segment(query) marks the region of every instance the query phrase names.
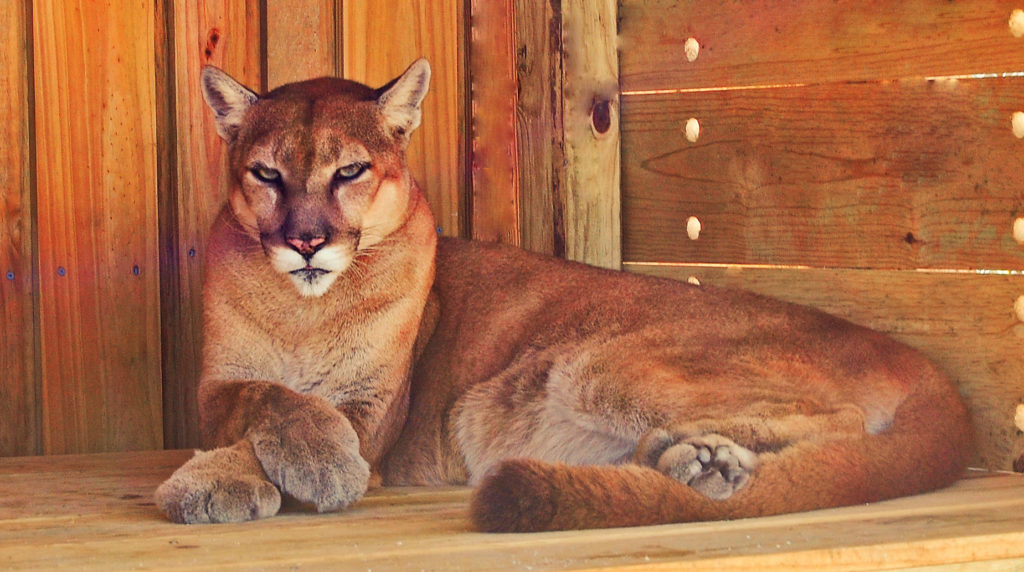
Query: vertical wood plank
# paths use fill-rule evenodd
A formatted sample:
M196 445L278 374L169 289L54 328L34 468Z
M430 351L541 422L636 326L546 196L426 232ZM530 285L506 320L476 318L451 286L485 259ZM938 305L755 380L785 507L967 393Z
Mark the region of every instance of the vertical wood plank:
M565 182L562 121L562 59L561 2L538 3L532 0L515 0L515 14L517 101L515 139L517 144L519 188L519 221L521 246L527 250L561 257L565 257L565 240L562 190Z
M167 6L167 27L173 30L170 63L163 80L175 103L161 117L167 117L169 135L161 167L161 221L162 243L168 245L163 270L164 406L165 446L172 448L199 446L198 413L196 393L201 362L203 261L209 227L227 197L226 148L217 134L211 113L202 98L200 87L200 69L206 64L216 65L253 89L261 89L261 57L260 15L257 3L244 0L212 1L176 2Z
M162 446L159 287L155 143L154 10L153 2L41 0L33 4L34 70L41 349L44 451L58 453L152 448Z
M471 4L470 83L472 139L471 147L472 157L471 236L476 239L520 245L520 170L516 124L518 103L515 24L515 3L511 0L473 0Z
M412 172L427 194L438 226L444 235L461 236L464 231L462 192L467 187L465 141L466 126L465 109L466 82L463 77L466 69L463 59L465 41L462 24L466 0L346 0L343 5L344 76L374 86L382 85L399 74L419 56L430 59L433 73L430 92L423 104L424 121L414 135L407 154Z
M341 6L338 0L266 0L266 59L267 86L271 89L286 83L324 76L334 76L340 74L340 30Z
M566 167L565 206L566 258L604 267L617 268L621 266L620 206L619 191L619 118L617 34L617 2L613 0L562 0L563 46L564 54L563 111Z
M30 81L28 74L30 9L28 3L5 2L0 4L0 61L0 93L6 94L0 99L0 373L0 456L37 454L41 452L41 406L36 356L37 323L35 317L36 295L34 285L34 211L30 171Z

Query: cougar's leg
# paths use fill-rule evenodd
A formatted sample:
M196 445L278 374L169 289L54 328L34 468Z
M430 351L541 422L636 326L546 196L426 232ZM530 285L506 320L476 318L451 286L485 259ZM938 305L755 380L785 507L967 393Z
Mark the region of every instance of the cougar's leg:
M560 356L540 355L522 359L497 376L476 386L459 400L451 415L456 441L466 460L471 482L477 482L504 459L525 458L573 464L618 464L632 462L656 468L712 498L726 498L747 484L763 456L772 455L798 443L864 433L864 414L855 407L835 408L783 380L755 379L760 372L732 366L702 372L653 355L628 359L620 353L603 351Z
M280 492L268 479L254 453L250 441L242 440L232 446L197 452L195 456L174 472L155 492L155 501L172 521L185 524L235 522L245 521L272 516L278 512L281 502Z

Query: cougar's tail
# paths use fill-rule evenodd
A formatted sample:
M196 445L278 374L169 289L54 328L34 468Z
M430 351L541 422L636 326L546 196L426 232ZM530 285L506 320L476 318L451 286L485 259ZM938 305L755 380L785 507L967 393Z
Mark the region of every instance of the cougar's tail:
M761 516L864 503L923 492L949 485L961 477L972 450L973 434L965 406L951 386L939 384L910 395L898 408L892 425L883 433L833 441L797 443L775 453L764 454L748 485L725 501L716 501L653 469L637 465L607 466L571 466L527 460L506 461L478 487L471 502L471 516L478 530L494 532L519 532L648 525Z

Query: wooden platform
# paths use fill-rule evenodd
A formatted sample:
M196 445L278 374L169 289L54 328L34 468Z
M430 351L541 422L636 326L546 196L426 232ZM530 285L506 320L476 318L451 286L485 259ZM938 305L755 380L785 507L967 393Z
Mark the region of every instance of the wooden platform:
M870 505L769 518L627 529L517 535L482 534L470 531L466 515L468 488L407 488L377 490L348 512L322 515L293 510L267 520L237 525L175 525L166 521L150 499L155 486L191 454L186 451L155 452L0 459L0 570L67 568L78 570L164 569L451 570L534 570L618 568L631 570L878 569L937 566L950 570L983 569L1021 569L1024 565L1024 477L1011 474L972 473L954 487L931 494Z

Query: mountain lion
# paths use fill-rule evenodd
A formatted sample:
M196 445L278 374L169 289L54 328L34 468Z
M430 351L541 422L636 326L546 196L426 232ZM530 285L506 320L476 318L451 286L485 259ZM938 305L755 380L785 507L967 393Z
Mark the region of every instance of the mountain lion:
M370 485L476 484L470 510L473 523L484 531L527 531L624 526L758 516L875 501L942 487L959 478L971 453L972 435L966 408L953 384L919 353L870 330L817 311L753 294L599 269L488 243L439 238L423 193L407 168L404 151L420 120L431 68L421 59L380 89L327 77L288 85L259 96L212 66L202 70L203 93L229 150L230 198L210 232L204 293L204 351L199 396L201 428L208 451L199 452L158 488L155 499L172 521L188 523L239 521L274 515L284 493L323 511L340 510L360 499Z

